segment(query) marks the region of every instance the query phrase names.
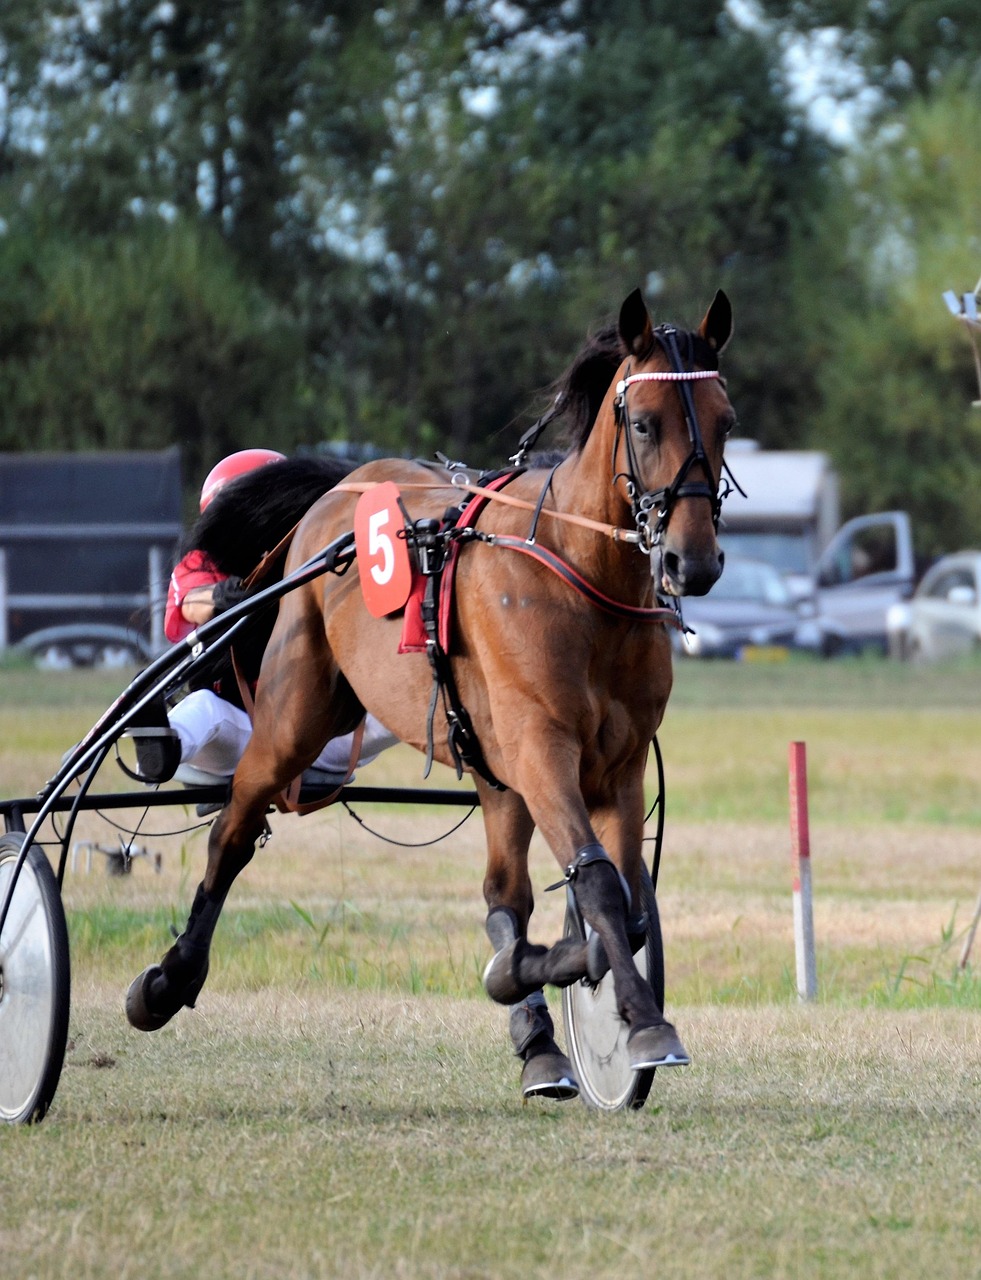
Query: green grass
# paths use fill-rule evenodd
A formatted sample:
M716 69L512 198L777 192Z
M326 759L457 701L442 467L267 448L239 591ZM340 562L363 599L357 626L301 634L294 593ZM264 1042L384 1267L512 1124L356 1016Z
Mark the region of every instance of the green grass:
M151 1037L129 1029L121 1005L130 978L163 952L184 917L204 863L204 835L140 838L163 855L160 875L143 859L122 879L80 869L65 879L75 983L68 1058L52 1112L37 1130L0 1130L0 1275L16 1277L386 1277L508 1280L512 1277L798 1278L976 1276L981 1255L981 951L963 973L957 959L981 883L979 829L981 669L975 664L921 670L867 662L678 665L675 694L661 736L668 778L667 835L659 892L666 951L668 1010L694 1058L686 1072L660 1072L644 1112L598 1117L578 1104L521 1104L503 1011L482 996L479 975L488 955L480 890L483 856L479 815L433 849L389 848L335 809L303 819L272 817L273 837L237 883L216 934L211 975L196 1007ZM29 792L114 695L120 678L71 673L64 679L0 670L0 785L7 795ZM808 744L819 1001L802 1008L795 997L787 794L787 743ZM362 816L401 839L434 837L459 815L385 805ZM552 856L535 842L536 936L551 941L561 928L561 896L540 891L556 877ZM372 766L370 781L418 784L421 758L400 747ZM86 817L80 835L105 839L97 817Z
M893 710L981 709L981 655L932 665L899 663L869 655L826 662L796 655L783 662L719 662L676 660L671 708L780 708L833 708L848 712L877 708Z
M660 1073L646 1111L595 1117L577 1104L521 1106L503 1036L504 1012L470 1001L342 996L317 1000L280 989L253 997L220 998L152 1038L124 1034L93 991L79 1000L62 1100L39 1130L0 1133L4 1272L12 1276L231 1277L621 1277L815 1278L932 1276L952 1280L977 1274L981 1215L981 1065L973 1019L962 1013L878 1013L785 1009L694 1011L684 1021L694 1066L682 1073Z
M975 854L981 817L981 739L976 730L981 668L975 662L924 669L867 659L832 663L794 661L777 665L678 662L674 695L660 735L667 773L667 831L660 887L671 997L679 1003L751 1006L791 998L795 982L787 932L789 868L787 749L793 739L807 742L822 998L851 1004L971 1006L979 996L974 976L955 973L956 957L981 879ZM329 857L318 850L320 819L274 819L275 841L256 858L230 900L220 929L211 983L230 991L258 990L267 984L335 984L343 989L477 997L486 950L480 894L481 840L479 816L433 850L393 851L332 810ZM172 869L158 889L140 862L123 882L70 876L66 891L76 963L103 978L137 970L168 946L172 927L180 928L203 865L203 836L148 839ZM3 778L11 764L38 777L47 776L39 764L83 731L118 690L118 674L0 671ZM408 828L426 821L425 837L450 827L460 816L383 807L361 812L373 827L405 838ZM559 896L540 893L553 878L549 856L541 849L533 859L539 895L536 936L550 941L562 926ZM392 752L372 768L371 781L419 782L420 756ZM909 916L909 936L889 922ZM161 828L183 816L172 812L159 818ZM44 690L50 705L33 705Z

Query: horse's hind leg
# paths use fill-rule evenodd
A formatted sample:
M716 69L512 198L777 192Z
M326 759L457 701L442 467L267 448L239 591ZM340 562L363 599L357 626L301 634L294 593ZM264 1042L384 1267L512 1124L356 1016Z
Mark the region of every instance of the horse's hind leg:
M265 814L270 801L315 758L332 731L337 711L331 704L330 692L337 682L315 603L302 612L302 601L290 601L290 625L278 623L268 650L257 695L254 731L233 779L231 798L209 831L207 871L196 893L185 929L159 963L148 968L131 984L126 1001L127 1018L136 1029L150 1031L162 1027L184 1006L192 1008L207 976L211 941L223 906L234 880L252 858L256 842L266 829ZM323 698L310 696L314 689L325 690ZM287 642L279 642L280 633L287 636Z
M497 793L479 783L489 855L483 890L488 907L487 931L496 953L487 969L487 976L497 967L500 974L511 973L516 950L544 953L546 948L531 948L525 935L533 906L532 886L528 873L527 856L533 825L522 800L512 792ZM579 1090L571 1064L555 1040L555 1030L542 987L536 984L530 990L518 992L510 1003L509 1030L516 1055L523 1063L521 1081L523 1095L565 1100L578 1096Z

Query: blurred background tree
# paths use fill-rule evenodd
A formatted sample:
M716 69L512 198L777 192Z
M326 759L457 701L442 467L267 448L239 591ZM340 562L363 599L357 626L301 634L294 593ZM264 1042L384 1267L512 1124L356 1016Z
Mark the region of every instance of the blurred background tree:
M341 440L423 455L439 448L475 464L500 462L588 331L612 316L627 292L640 283L657 318L693 325L720 284L733 295L738 335L727 366L744 433L770 446L826 447L842 469L848 510L906 506L930 550L981 539L981 519L964 499L977 480L971 356L938 298L946 286L964 291L980 271L977 115L981 37L971 0L760 0L756 5L695 0L683 9L662 0L492 3L488 0L391 0L373 7L317 0L86 0L6 0L0 18L0 448L184 447L189 486L223 451L260 442L287 450ZM833 143L803 107L788 68L803 47L820 49L845 98L861 96L846 143Z

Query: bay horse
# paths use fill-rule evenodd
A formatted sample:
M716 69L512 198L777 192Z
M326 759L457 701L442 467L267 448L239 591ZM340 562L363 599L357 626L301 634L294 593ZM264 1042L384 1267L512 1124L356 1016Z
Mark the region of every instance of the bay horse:
M541 988L612 973L618 1011L628 1028L627 1051L632 1069L688 1064L688 1053L632 961L645 927L639 916L646 760L673 684L668 598L707 593L723 569L717 537L724 443L736 419L717 362L732 330L732 307L720 290L694 333L652 324L639 289L623 302L611 347L593 343L571 367L556 403L569 410L576 435L569 452L554 468L518 470L501 494L486 503L457 556L449 666L480 751L466 760L479 794L488 845L483 889L493 953L483 980L492 998L511 1007L510 1027L526 1094L572 1097L578 1090L571 1065L557 1043ZM314 580L284 596L263 660L256 698L254 732L209 838L207 867L184 932L162 959L134 980L126 1002L131 1023L144 1031L162 1026L184 1005L193 1006L207 974L211 937L230 887L252 856L271 800L316 757L326 739L352 731L369 709L398 738L450 766L459 764L451 706L435 697L431 667L424 654L399 652L404 618L371 616L356 574ZM362 467L314 504L295 532L286 572L353 527L357 495L386 480L397 484L409 520L437 521L461 496L455 471L406 460L378 460ZM595 938L563 938L549 948L527 940L534 901L527 853L535 826L547 841Z

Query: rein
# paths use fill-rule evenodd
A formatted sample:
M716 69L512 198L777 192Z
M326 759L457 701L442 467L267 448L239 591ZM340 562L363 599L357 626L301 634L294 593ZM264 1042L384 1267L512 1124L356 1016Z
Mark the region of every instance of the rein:
M616 542L639 545L642 537L637 530L630 530L571 513L557 511L495 490L454 477L447 483L435 483L410 482L398 485L401 490L417 489L422 490L444 489L449 487L458 488L472 495L486 498L600 533ZM345 481L336 485L332 491L363 493L376 487L380 482L350 482Z
M532 557L556 574L599 609L621 619L640 622L663 622L682 628L682 623L676 608L662 606L651 607L630 605L607 596L582 576L570 565L555 554L532 541L506 535L482 534L477 533L478 537L489 545L506 548Z
M631 605L607 596L558 555L538 545L534 536L539 516L544 515L601 533L616 542L641 545L642 532L628 530L571 513L560 512L543 506L547 483L538 502L534 503L508 495L500 490L454 478L449 484L477 497L502 503L534 513L532 527L527 538L485 533L474 528L456 530L456 539L461 541L468 537L489 545L517 551L530 556L549 569L599 609L619 618L634 621L669 623L679 628L682 624L675 607ZM363 493L376 487L379 482L340 482L334 489L355 493ZM400 489L443 489L451 486L443 484L417 482L400 485Z

